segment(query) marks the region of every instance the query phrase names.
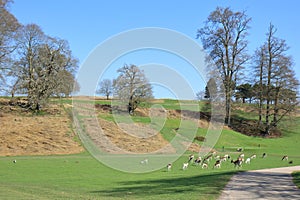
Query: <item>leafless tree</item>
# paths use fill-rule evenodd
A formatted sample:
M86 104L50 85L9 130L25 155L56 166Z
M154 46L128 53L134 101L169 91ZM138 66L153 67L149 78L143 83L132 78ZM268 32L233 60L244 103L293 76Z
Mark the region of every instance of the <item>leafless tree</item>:
M99 94L103 94L105 95L107 100L109 100L109 96L113 93L113 89L112 82L110 79L104 79L104 80L100 82L99 87L99 89L95 92Z
M7 10L8 4L12 1L6 0L0 0L0 90L3 89L3 82L4 84L6 74L10 68L12 63L10 55L16 49L17 45L16 41L15 39L20 25L15 17Z
M143 71L138 68L137 66L133 65L125 65L121 68L117 70L120 74L114 82L113 84L114 90L116 97L128 103L127 107L129 114L133 114L135 110L139 105L142 102L148 99L154 98L153 97L152 88Z
M285 116L294 110L296 105L298 104L297 99L297 94L299 82L296 78L295 73L293 69L293 62L291 57L286 55L286 53L289 48L286 43L285 40L275 37L276 30L274 25L270 24L267 34L267 38L265 43L257 50L255 56L257 57L255 66L254 70L259 76L259 87L260 93L259 97L260 107L260 120L262 120L263 102L267 103L266 104L265 115L265 128L264 132L269 135L271 127L276 127L280 120ZM273 119L270 118L273 116Z
M251 19L247 16L245 12L234 12L229 8L221 8L219 7L209 15L204 27L198 30L197 38L201 38L203 45L204 49L208 52L211 59L217 68L220 73L224 86L226 98L226 121L228 125L230 125L231 115L231 107L233 94L235 85L239 74L243 68L245 64L249 59L249 57L246 51L248 41L246 40L247 32L249 28L249 23Z
M19 59L15 63L13 76L17 77L15 84L17 89L25 91L28 98L28 106L33 110L39 110L41 106L47 102L48 98L56 92L63 79L62 73L65 71L73 72L77 67L77 60L73 58L69 47L67 41L50 37L44 34L40 27L34 24L30 24L22 27L19 39L18 55Z
M263 117L263 105L265 98L265 91L266 67L266 61L267 63L266 56L266 51L264 46L262 46L255 51L253 58L254 64L253 68L254 76L253 75L254 80L252 80L252 81L257 84L254 87L254 92L256 95L256 96L258 99L259 108L258 109L259 115L258 126L261 126Z

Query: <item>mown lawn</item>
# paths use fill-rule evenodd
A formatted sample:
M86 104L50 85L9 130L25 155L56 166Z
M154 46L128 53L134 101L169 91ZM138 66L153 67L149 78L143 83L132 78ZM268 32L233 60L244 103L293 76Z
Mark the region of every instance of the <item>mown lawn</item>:
M181 164L186 158L184 157L174 164L172 171L168 172L164 169L150 173L142 174L132 174L120 172L109 168L98 162L87 153L67 156L42 156L0 157L0 199L163 199L186 199L188 194L188 199L215 199L218 195L235 170L203 170L198 166L192 166L186 171L181 170ZM11 162L16 159L16 163Z

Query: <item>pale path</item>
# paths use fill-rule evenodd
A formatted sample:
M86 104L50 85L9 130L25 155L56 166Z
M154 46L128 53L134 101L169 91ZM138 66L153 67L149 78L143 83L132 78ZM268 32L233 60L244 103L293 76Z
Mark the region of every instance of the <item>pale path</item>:
M236 199L241 200L248 199L263 200L296 199L300 199L300 190L293 184L291 173L294 171L300 171L300 166L289 167L268 169L249 171L245 172L241 172L233 176L229 182L224 189L219 199L220 200L234 200Z

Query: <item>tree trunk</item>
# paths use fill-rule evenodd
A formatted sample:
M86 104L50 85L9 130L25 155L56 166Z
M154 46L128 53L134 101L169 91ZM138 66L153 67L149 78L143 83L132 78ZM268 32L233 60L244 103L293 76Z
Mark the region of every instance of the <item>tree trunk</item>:
M231 123L231 92L228 90L230 90L227 85L226 96L226 123L229 127Z
M265 129L266 134L269 134L270 126L270 98L269 100L270 96L269 98L270 95L268 93L270 92L267 92L267 96L266 109L266 131Z
M278 103L279 99L280 89L278 86L276 89L276 91L274 103L274 111L273 120L273 124L276 124L277 123L277 119L279 112Z
M247 102L245 100L247 99L243 97L242 99L242 103L245 104Z
M272 100L271 93L271 78L272 72L273 60L272 43L271 38L272 40L272 32L270 31L268 39L268 55L269 55L268 59L267 84L267 95L266 115L266 134L269 134L270 128L270 118L269 120L270 114L270 105Z
M259 87L260 91L259 92L259 122L258 120L259 127L262 123L262 117L263 101L263 71L264 61L264 57L263 48L262 50L261 55L260 68L260 72Z

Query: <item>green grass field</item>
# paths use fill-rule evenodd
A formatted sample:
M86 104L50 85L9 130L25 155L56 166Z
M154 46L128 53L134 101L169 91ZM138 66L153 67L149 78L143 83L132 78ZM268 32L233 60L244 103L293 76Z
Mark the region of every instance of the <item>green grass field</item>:
M0 199L162 199L185 199L188 194L190 199L215 199L234 171L230 170L202 170L197 167L191 167L185 171L180 170L180 162L174 165L172 171L168 172L164 169L155 172L143 174L133 174L123 173L109 168L98 162L85 152L84 154L67 156L17 157L6 157L0 159ZM17 164L11 161L16 158Z
M192 165L186 170L181 169L182 163L187 161L190 152L186 152L173 164L171 172L164 168L150 173L134 174L121 172L110 168L99 162L86 152L75 155L53 156L30 156L0 157L0 199L109 199L183 199L216 199L232 175L240 170L246 170L290 166L287 161L281 161L282 155L289 155L289 160L293 160L293 165L300 165L300 158L299 149L300 137L299 133L300 127L300 118L294 118L292 124L289 120L284 122L289 129L284 130L283 138L266 139L257 137L249 137L230 130L223 130L223 131L215 147L219 155L230 154L234 160L240 153L236 152L236 148L243 147L246 158L253 154L257 154L257 158L252 160L250 164L245 164L239 169L235 169L230 161L223 163L221 169L212 169L213 161L209 164L209 169L202 169L200 166ZM165 139L171 140L173 136L172 128L179 126L179 120L175 119L169 119L161 132ZM197 135L205 137L206 129L198 129ZM136 117L135 120L144 123L148 123L148 118L140 118ZM299 187L300 173L295 173L295 182ZM177 109L177 105L173 106L171 101L166 101L165 104L169 104L170 109ZM267 153L267 158L261 158L262 153ZM152 165L150 159L148 165ZM13 160L18 161L13 164Z

